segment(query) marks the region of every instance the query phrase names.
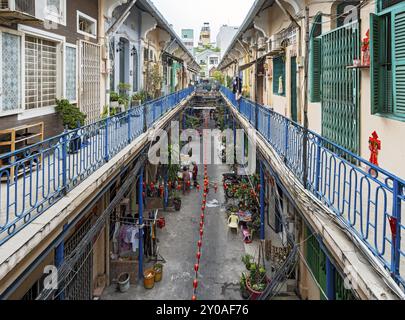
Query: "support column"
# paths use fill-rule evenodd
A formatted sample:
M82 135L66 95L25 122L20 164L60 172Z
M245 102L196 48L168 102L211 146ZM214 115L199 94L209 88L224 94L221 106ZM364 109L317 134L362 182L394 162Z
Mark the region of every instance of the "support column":
M64 262L64 238L61 243L55 248L55 266L58 270L61 267ZM63 289L58 295L58 300L65 300L64 291ZM63 232L67 230L68 225L67 224L63 226Z
M138 203L139 219L139 225L141 226L139 232L139 270L138 268L139 275L139 279L143 279L143 226L142 228L143 220L143 173L144 167L142 166L140 170L140 172L138 182L138 197L139 205Z
M164 169L164 198L163 202L164 206L164 210L166 211L168 204L169 191L168 188L168 168L165 164Z
M260 163L260 210L261 224L260 228L261 234L261 240L265 240L265 214L264 201L265 193L264 195L265 187L264 173L263 164L261 160Z
M234 160L234 164L238 163L237 162L236 149L236 121L234 117L233 120L233 146Z
M336 300L336 296L335 277L335 268L331 262L328 256L326 254L326 274L327 282L326 280L327 286L327 290L326 292L328 300Z

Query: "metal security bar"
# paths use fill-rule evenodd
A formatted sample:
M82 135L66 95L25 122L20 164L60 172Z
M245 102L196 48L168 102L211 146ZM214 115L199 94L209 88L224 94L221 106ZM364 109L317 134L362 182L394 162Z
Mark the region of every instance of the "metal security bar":
M0 230L0 245L34 220L68 192L73 189L137 138L149 128L163 115L169 111L194 92L194 86L186 89L144 104L117 115L62 134L31 146L0 156L0 160L3 165L0 170ZM11 175L13 167L15 174Z
M359 119L360 115L359 110L359 70L355 68L349 70L347 67L353 65L355 59L359 59L360 55L360 41L359 22L345 25L321 36L321 53L322 61L321 65L322 105L322 135L335 143L356 154L359 154Z
M405 290L405 226L401 219L402 211L405 206L405 181L379 167L374 165L350 151L309 130L307 159L308 167L308 176L307 181L303 182L303 127L287 118L269 109L248 101L244 98L236 101L234 95L229 89L222 87L221 92L232 104L257 130L263 137L284 160L286 165L307 188L312 193L331 209L345 226L360 239L381 262L400 286ZM258 115L257 127L251 118L252 113Z

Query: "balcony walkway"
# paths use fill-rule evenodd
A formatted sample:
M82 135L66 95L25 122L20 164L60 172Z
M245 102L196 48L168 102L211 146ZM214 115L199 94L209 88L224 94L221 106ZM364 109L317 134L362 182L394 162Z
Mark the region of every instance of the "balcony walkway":
M99 193L99 188L104 185L147 145L149 134L156 128L164 127L182 109L193 94L194 89L190 88L146 104L119 115L45 141L35 146L0 157L10 166L0 169L0 176L5 177L7 181L1 184L0 241L0 279L15 270L15 266L22 260L26 259L29 252L39 245L44 246L43 240L61 231L64 223L74 218L92 195ZM27 173L14 180L10 178L10 167L18 168L23 167L27 168ZM82 142L80 151L69 153L75 149L72 143L79 136ZM37 169L32 165L40 159L42 165ZM18 157L23 158L16 161L11 160ZM0 291L6 284L2 283ZM158 102L160 107L154 107ZM144 123L148 129L146 132Z
M281 179L285 178L290 183L286 189L293 189L299 186L295 199L302 198L303 192L308 193L314 200L319 202L329 215L315 230L322 230L333 221L338 221L352 240L357 239L360 245L361 249L375 257L380 269L386 268L385 275L389 277L390 273L401 289L405 290L405 237L405 229L401 219L401 204L404 208L405 194L404 189L405 181L379 168L312 132L308 134L308 151L307 155L308 171L306 183L303 183L303 145L304 129L287 118L253 102L243 98L239 101L235 100L235 95L226 88L221 88L222 94L234 112L245 123L244 128L255 128L264 146L261 151L272 159L271 165L277 168ZM307 203L305 212L316 212L314 204ZM394 226L395 233L392 233L391 226ZM354 250L352 245L348 250ZM393 234L400 235L393 238Z

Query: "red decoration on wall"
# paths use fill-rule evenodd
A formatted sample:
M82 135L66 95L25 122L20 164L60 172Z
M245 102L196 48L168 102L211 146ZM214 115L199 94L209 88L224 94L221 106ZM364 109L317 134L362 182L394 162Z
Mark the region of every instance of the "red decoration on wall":
M379 166L378 159L379 152L381 149L381 142L377 133L374 131L370 137L369 140L369 149L371 153L370 159L370 163L375 164L373 165Z
M199 288L198 287L198 280L194 280L193 283L194 290L195 289Z
M397 219L394 217L389 217L388 220L389 218L390 227L392 235L392 241L394 246L395 246L395 242L397 234Z

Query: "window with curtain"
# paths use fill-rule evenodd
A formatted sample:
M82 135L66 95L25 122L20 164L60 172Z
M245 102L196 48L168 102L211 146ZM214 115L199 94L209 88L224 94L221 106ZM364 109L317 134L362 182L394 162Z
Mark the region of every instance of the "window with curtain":
M273 59L273 94L286 97L286 88L285 83L286 85L285 57L283 56L279 56Z
M69 101L74 102L77 100L77 69L76 48L72 47L66 47L65 58L65 66L66 74L65 78L66 84L65 82L66 90L66 97Z
M405 43L405 3L401 6L395 7L388 13L381 15L371 14L370 41L371 71L371 90L372 112L374 114L393 116L398 119L405 120L405 47L403 44Z
M44 107L55 106L55 101L57 94L57 43L27 35L25 39L25 109L32 109Z

